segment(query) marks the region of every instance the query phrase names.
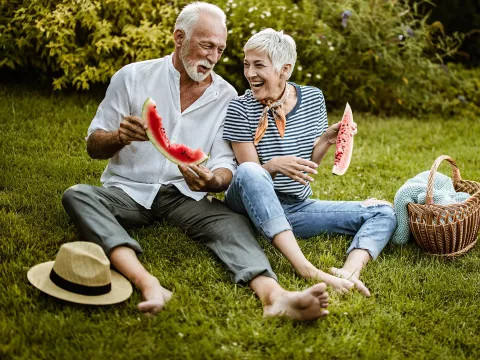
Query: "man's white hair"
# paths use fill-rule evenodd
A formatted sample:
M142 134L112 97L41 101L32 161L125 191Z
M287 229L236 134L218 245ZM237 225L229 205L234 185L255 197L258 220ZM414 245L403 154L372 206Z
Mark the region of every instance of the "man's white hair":
M175 25L175 30L179 29L184 31L187 39L189 39L193 29L197 23L199 16L201 12L205 12L219 17L223 24L226 28L226 16L222 9L215 5L209 3L203 2L193 2L193 3L186 5L182 10L177 18Z
M294 68L297 56L296 48L296 44L292 37L283 33L283 31L276 31L270 28L267 28L253 35L247 42L243 48L244 52L252 50L256 50L267 53L276 71L279 72L285 64L291 64L291 68L286 78L289 78Z

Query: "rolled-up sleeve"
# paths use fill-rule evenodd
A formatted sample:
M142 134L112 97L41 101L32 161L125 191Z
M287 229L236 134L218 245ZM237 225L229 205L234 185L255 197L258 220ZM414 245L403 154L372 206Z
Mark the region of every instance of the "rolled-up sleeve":
M216 169L223 168L229 169L234 173L236 169L236 165L235 156L231 147L230 142L223 140L223 136L224 126L222 125L218 130L216 134L214 142L210 153L210 157L208 161L206 166L212 171Z
M131 113L131 104L128 89L130 88L131 72L132 68L127 65L114 74L107 89L105 97L99 106L97 112L90 125L87 132L87 138L96 130L114 131L117 130L123 118Z

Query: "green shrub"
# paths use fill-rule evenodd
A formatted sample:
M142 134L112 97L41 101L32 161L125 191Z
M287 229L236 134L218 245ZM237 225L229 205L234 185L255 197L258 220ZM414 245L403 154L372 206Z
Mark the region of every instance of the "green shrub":
M54 90L73 86L80 89L88 89L92 83L106 83L115 72L124 65L135 61L160 57L174 49L171 34L179 8L165 1L95 0L43 0L10 0L2 3L1 12L5 14L0 20L0 33L4 34L0 39L0 46L5 52L5 57L0 62L0 67L4 66L12 68L32 67L52 74Z
M450 114L465 112L479 112L479 84L471 74L456 66L446 66L442 59L453 55L461 43L462 35L446 36L440 23L428 25L426 19L418 13L416 5L410 6L407 1L391 0L315 0L309 1L279 0L269 3L258 0L213 0L227 13L229 33L228 47L216 71L234 85L241 94L247 86L243 76L243 46L252 34L266 27L282 29L297 41L298 61L291 80L301 83L318 86L324 91L329 107L343 108L347 101L357 110L376 112L420 114L424 112ZM52 75L54 89L61 89L71 86L87 90L93 83L107 83L112 75L126 63L163 56L173 51L172 32L176 16L186 1L144 0L53 0L0 0L0 34L0 48L5 54L0 60L0 67L18 69L30 67Z

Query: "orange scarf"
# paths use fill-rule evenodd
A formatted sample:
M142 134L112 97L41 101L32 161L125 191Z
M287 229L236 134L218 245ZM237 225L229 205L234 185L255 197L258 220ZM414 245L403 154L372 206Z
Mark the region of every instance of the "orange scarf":
M282 139L284 137L286 126L286 117L282 106L285 102L289 95L289 87L286 83L286 87L281 98L275 102L269 101L260 101L264 106L261 117L260 117L256 131L254 139L254 145L257 145L263 137L266 132L268 125L268 111L271 110L278 130Z

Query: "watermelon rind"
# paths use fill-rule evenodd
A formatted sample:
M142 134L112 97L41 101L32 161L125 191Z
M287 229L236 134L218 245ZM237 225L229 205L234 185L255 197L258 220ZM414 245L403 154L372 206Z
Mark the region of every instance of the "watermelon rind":
M144 103L142 109L142 119L146 122L148 126L146 130L146 134L150 141L161 154L170 161L178 165L186 165L184 166L193 165L198 165L204 163L209 157L206 153L201 152L202 156L198 159L194 161L187 163L183 162L176 158L171 154L163 147L160 144L155 138L153 134L150 129L150 124L148 118L148 110L151 106L156 107L156 103L153 99L149 97Z
M346 147L345 151L341 156L339 162L335 157L335 163L332 170L332 174L341 176L345 174L350 164L353 151L354 138L353 133L353 116L350 105L347 102L346 106L339 129L337 138L335 155L342 145L342 140L345 139L346 141ZM346 130L345 134L341 133Z

